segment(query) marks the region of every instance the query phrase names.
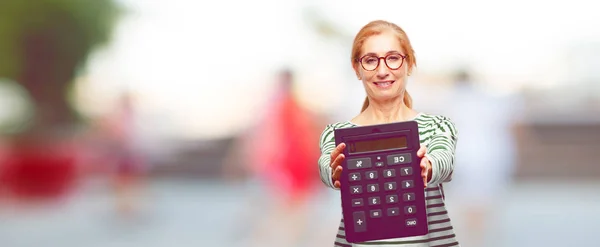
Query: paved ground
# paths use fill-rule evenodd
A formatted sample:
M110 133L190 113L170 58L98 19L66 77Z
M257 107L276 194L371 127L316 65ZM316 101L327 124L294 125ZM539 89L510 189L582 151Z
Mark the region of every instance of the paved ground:
M237 234L231 224L242 209L244 191L241 187L206 181L195 182L172 180L154 181L148 189L148 193L141 199L147 204L142 218L131 221L120 219L111 210L111 194L101 186L89 186L81 193L65 203L51 207L16 211L6 207L0 207L0 247L33 247L46 246L69 247L107 247L130 246L156 247L238 246L235 242ZM578 246L600 246L597 236L600 232L600 184L569 184L533 183L513 187L504 207L494 210L495 228L489 235L489 242L485 246L499 247L508 246L535 246L556 247L574 243ZM311 227L313 235L306 237L314 242L310 246L330 246L340 213L338 200L332 192L327 191L311 204L313 214L309 220L316 223ZM458 207L459 203L448 200L449 207ZM453 217L456 224L461 225L461 218ZM466 233L459 232L459 238ZM242 226L240 231L247 229Z

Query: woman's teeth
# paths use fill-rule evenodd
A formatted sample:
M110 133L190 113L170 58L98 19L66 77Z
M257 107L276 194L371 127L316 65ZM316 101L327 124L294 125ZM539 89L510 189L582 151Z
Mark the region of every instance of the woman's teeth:
M386 87L390 86L393 82L375 82L375 86L376 85L380 87Z

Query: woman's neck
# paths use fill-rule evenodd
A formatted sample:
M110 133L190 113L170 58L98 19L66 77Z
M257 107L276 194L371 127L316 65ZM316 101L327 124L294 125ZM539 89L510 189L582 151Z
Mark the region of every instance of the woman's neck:
M390 104L384 104L372 101L371 101L366 109L360 114L351 121L361 125L367 125L388 123L395 122L411 120L417 115L416 111L406 106L403 102Z

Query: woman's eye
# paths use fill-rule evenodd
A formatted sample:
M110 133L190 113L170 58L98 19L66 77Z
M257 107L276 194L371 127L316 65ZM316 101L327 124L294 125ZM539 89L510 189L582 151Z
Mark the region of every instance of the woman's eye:
M371 58L367 58L365 62L369 64L372 64L377 62L377 59Z

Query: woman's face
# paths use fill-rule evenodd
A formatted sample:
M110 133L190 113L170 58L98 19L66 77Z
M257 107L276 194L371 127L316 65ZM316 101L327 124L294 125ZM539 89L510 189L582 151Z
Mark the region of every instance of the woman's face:
M367 95L371 98L377 100L392 100L401 96L404 92L408 65L405 59L402 58L405 54L401 47L400 43L397 37L388 31L380 34L372 36L366 39L363 45L359 59L362 59L362 66L360 62L357 67L358 74L364 85ZM380 57L378 66L377 64L377 58L374 57ZM399 68L395 69L399 64L403 64ZM387 60L383 58L387 56ZM385 61L387 61L388 67Z

